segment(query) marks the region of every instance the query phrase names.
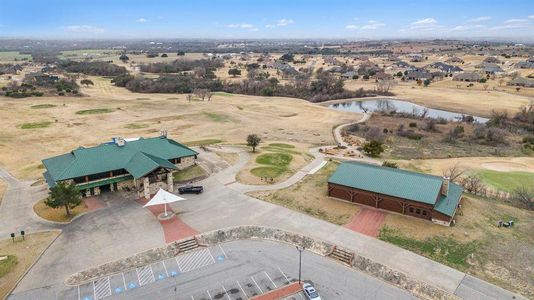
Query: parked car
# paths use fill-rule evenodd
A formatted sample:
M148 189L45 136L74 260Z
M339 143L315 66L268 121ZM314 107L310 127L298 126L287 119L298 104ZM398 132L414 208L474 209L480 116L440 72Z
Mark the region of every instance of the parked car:
M304 293L309 300L321 300L321 298L316 290L312 284L308 283L304 283L303 288Z
M189 186L184 186L179 188L178 190L179 194L199 194L203 192L203 186L197 186L187 185Z

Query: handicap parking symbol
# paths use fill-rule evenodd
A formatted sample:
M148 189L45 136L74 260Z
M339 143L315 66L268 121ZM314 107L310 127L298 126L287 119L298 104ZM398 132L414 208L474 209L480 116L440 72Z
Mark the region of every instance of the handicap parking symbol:
M161 280L165 278L165 275L164 275L160 273L158 276L158 280Z
M225 259L226 258L222 255L218 256L215 258L219 261L224 261Z
M115 288L115 293L118 293L116 294L123 292L123 289L119 287Z
M93 299L89 296L86 296L82 299L87 300L91 300Z
M171 270L170 275L173 277L178 275L178 272L177 272L173 270Z
M137 287L137 285L135 283L131 282L130 284L129 282L128 288L132 289Z

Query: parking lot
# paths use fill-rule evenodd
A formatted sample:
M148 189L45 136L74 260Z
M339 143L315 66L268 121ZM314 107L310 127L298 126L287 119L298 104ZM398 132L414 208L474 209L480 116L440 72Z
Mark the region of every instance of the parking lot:
M224 264L227 258L224 248L220 245L212 248L200 248L185 254L120 273L100 278L92 282L86 283L70 289L64 293L64 299L95 300L125 295L136 289L143 289L159 281L169 281L178 283L175 294L180 294L180 298L198 300L226 299L243 300L265 293L288 284L295 279L290 279L279 267L267 270L259 270L246 276L242 276L237 279L209 285L204 289L192 292L180 289L180 277L187 273L202 269L206 269L215 264Z
M114 299L152 299L215 300L223 299L234 300L245 300L281 287L298 280L298 252L293 246L269 241L248 240L231 242L207 248L200 248L176 257L102 278L75 287L53 286L48 291L56 290L54 298L61 299L83 300ZM302 280L312 281L323 299L416 299L413 295L375 278L349 268L337 262L304 250L302 257ZM288 300L304 300L305 298L301 292L284 298ZM21 299L34 299L38 291Z

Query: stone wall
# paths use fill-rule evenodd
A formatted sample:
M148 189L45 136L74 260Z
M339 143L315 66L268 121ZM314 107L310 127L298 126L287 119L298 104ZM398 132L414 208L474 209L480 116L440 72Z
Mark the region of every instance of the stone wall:
M200 234L195 237L200 245L207 246L212 246L222 243L240 240L259 239L286 243L305 247L307 250L323 256L329 255L336 246L330 243L315 239L295 233L275 228L256 226L240 226L216 230ZM397 287L408 291L418 297L424 299L440 299L444 300L461 299L456 296L448 293L427 283L415 280L403 273L361 256L356 253L351 267L374 277L385 281ZM100 277L126 271L141 266L176 256L179 252L177 244L181 241L176 241L164 247L152 249L139 254L77 273L67 279L65 284L76 285L94 280ZM343 249L349 251L353 250Z
M180 170L191 166L195 163L195 157L193 156L189 156L187 157L182 157L180 161L181 162L175 165L180 169Z

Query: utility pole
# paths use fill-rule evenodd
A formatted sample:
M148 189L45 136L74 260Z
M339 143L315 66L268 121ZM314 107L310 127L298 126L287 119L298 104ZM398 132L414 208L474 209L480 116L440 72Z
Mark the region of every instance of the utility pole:
M302 246L296 246L296 248L299 252L299 277L298 281L300 285L301 283L301 278L302 262L302 252L306 249Z

